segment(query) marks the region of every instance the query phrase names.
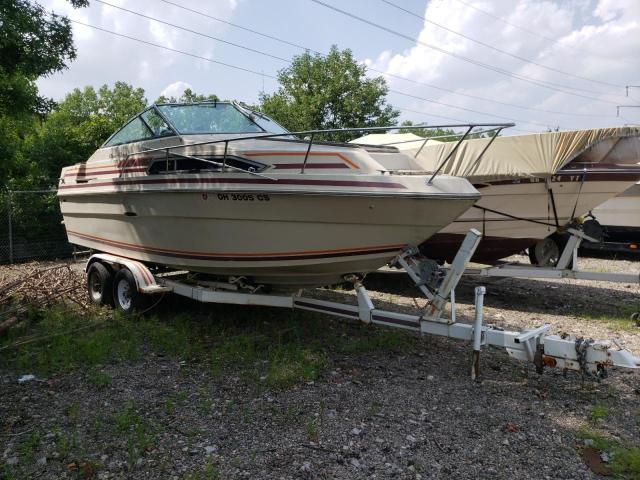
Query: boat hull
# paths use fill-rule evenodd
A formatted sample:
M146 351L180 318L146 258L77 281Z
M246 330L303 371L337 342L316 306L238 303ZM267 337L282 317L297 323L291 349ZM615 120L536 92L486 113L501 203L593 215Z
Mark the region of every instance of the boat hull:
M188 191L174 192L151 191L95 193L91 195L67 195L61 198L61 208L70 242L96 250L173 268L224 276L245 276L259 284L305 286L334 284L344 281L344 275L351 273L363 275L388 263L407 245L416 245L436 232L476 201L477 195L463 196L457 199L431 196L365 195L282 193L252 190L245 192Z
M640 173L628 173L622 174L613 172L587 176L583 182L580 173L565 172L552 177L549 184L553 193L553 202L543 179L528 179L496 182L476 186L482 194L481 199L453 222L420 246L423 252L431 258L444 261L451 261L467 231L472 227L483 233L483 238L472 259L477 262L490 263L520 252L556 231L556 217L554 213L554 202L558 225L564 226L575 217L585 214L630 186L637 180Z
M595 217L603 226L612 227L629 227L640 230L640 183L637 183L616 197L609 200L592 211L592 213Z

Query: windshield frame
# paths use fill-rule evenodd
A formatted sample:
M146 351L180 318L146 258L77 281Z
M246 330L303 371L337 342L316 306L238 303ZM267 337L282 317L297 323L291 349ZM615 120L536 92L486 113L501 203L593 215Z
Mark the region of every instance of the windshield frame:
M174 127L156 107L155 104L153 104L127 120L124 124L108 137L100 147L101 148L110 148L145 141L150 141L163 138L167 138L175 136L180 137L180 135ZM144 138L127 142L120 143L109 145L109 142L122 130L137 118L139 118L145 127L151 134L152 136L148 138ZM150 110L154 110L169 127L173 133L171 134L159 135L157 136L153 134L153 129L148 124L143 115Z
M246 113L233 102L225 101L226 102L214 101L204 101L206 102L180 103L168 103L154 104L154 105L173 130L180 136L191 135L220 135L243 134L251 134L270 133L261 126ZM210 132L204 132L184 133L179 130L160 109L159 107L171 107L190 106L195 107L212 105L214 109L219 105L227 105L239 113L253 125L260 130L256 132L238 131Z

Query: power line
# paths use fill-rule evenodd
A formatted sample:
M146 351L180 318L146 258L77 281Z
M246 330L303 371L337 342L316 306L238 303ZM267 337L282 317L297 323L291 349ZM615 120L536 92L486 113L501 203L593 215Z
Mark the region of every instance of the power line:
M277 77L243 67L219 61L206 57L165 46L120 33L73 19L69 19L71 22L98 30L104 32L141 43L184 55L203 60L216 64L261 76L277 80Z
M402 107L396 107L401 111L406 112L444 119L464 123L479 123L481 122L476 122L466 119L461 119L437 114L433 114L428 112L420 111ZM508 131L514 131L526 133L541 133L536 131L520 129L514 127L510 127Z
M467 111L473 113L492 117L500 119L514 121L520 123L528 124L545 127L545 128L549 126L540 122L519 120L514 118L491 114L468 108L446 103L440 101L434 100L400 91L389 89L389 92L408 97L436 104Z
M426 47L440 52L444 54L489 70L507 76L529 83L551 90L595 101L607 103L616 105L615 102L575 93L575 90L579 90L602 96L603 92L590 91L548 81L537 80L528 76L517 74L501 68L472 59L421 41L420 40L361 17L319 0L310 0L313 2L335 11L356 20Z
M373 72L393 78L457 95L478 100L515 108L543 113L568 116L585 117L602 118L604 115L572 112L565 112L525 106L497 100L490 98L460 92L432 84L412 79L396 74L390 73L367 66L367 69ZM288 41L247 27L220 19L201 11L186 7L168 0L158 0L162 2L190 12L234 27L281 43L290 46L322 56L327 56L325 54L306 46Z
M509 52L454 30L427 18L419 14L407 9L388 0L380 0L384 3L408 14L447 31L490 49L519 60L548 70L578 79L617 88L624 88L624 85L615 84L603 81L597 80L567 72L563 70L548 66L535 61Z
M464 93L438 86L404 77L367 67L370 70L381 74L387 76L400 79L409 82L442 91L465 97L489 102L505 106L542 113L559 115L585 117L603 118L604 117L614 117L611 115L605 115L582 113L573 112L573 113L529 107L524 106L501 101L485 97Z
M122 7L109 3L103 0L92 0L94 1L138 16L144 18L194 34L200 36L204 37L242 49L288 63L290 63L290 60L265 52L258 50L239 44L206 34L181 26L162 20Z
M158 0L176 7L208 18L234 27L272 40L304 50L309 50L315 53L321 54L320 53L298 44L291 42L248 28L219 18L208 14L204 12L193 9L168 0Z

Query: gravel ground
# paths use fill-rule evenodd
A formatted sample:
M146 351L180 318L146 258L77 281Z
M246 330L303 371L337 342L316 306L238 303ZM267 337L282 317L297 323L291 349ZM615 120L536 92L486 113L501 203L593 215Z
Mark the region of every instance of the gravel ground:
M429 478L568 479L600 479L583 462L579 452L583 430L594 430L627 444L640 445L640 374L617 370L601 383L582 382L576 374L547 371L539 377L532 367L513 361L502 350L490 349L482 354L482 382L470 381L470 346L453 340L427 337L403 350L344 355L331 353L326 370L317 381L300 383L289 389L259 389L232 371L223 376L213 374L199 364L151 354L136 362L104 364L100 371L114 378L108 388L97 389L84 368L18 385L17 378L28 371L15 371L3 364L0 351L0 465L20 478L331 478L348 479L371 478L425 479ZM518 330L552 322L554 331L579 332L595 338L621 338L636 354L640 354L640 332L598 317L618 316L640 308L640 286L569 280L557 281L497 279L470 277L463 280L457 291L460 315L470 317L474 286L487 285L486 322ZM410 309L416 292L399 273L376 273L366 282L375 303L384 308ZM640 271L640 260L583 259L581 266L601 271ZM114 412L134 419L136 436L114 434L104 423L112 421ZM155 438L142 456L132 457L131 441L142 440L152 430ZM37 446L28 455L19 453L34 431L43 432ZM596 404L606 409L605 419L594 420L590 414ZM348 292L324 291L325 296L352 295ZM79 460L70 460L64 452L71 449ZM184 308L201 308L185 300ZM336 321L327 319L327 329Z

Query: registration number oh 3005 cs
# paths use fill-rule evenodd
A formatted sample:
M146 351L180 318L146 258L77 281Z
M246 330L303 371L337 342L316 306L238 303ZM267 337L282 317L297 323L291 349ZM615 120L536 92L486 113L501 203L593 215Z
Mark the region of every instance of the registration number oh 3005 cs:
M262 194L240 193L220 193L216 195L218 200L227 201L250 201L248 202L257 201L270 201L270 198L268 194ZM204 193L202 197L205 201L209 198L208 194Z

